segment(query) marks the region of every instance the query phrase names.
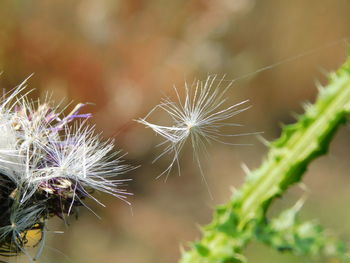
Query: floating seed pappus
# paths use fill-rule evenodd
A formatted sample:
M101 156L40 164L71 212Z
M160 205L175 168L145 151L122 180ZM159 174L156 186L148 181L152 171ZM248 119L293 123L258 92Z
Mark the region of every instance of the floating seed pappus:
M163 151L154 161L168 154L172 156L169 166L157 177L164 175L168 176L175 165L180 170L179 156L186 142L190 140L194 155L194 159L197 164L203 179L206 183L198 152L205 149L206 145L211 141L217 142L229 145L243 145L228 142L226 139L231 137L256 134L258 133L247 133L225 134L222 130L222 128L238 127L243 125L235 123L227 122L234 116L250 108L250 106L246 106L249 100L247 100L225 107L224 104L227 100L226 92L231 86L233 82L229 82L229 84L222 88L224 78L219 78L215 75L207 77L206 81L197 81L189 86L186 82L184 88L186 93L183 100L175 87L176 99L173 100L167 97L162 99L161 103L152 109L144 118L137 120L140 123L151 129L158 135L159 135L165 140L157 146L164 146ZM160 125L152 123L148 120L153 113L158 110L165 112L171 118L171 125Z
M26 254L30 261L36 260L42 252L44 245L47 219L55 216L64 219L68 216L76 213L77 206L85 206L84 199L90 198L101 204L91 195L95 191L106 192L128 203L126 197L131 194L124 189L127 179L119 180L115 177L131 170L131 166L124 164L119 153L114 151L114 144L112 140L102 141L100 135L96 135L94 126L90 126L87 121L92 115L79 113L86 104L78 104L68 115L64 116L57 106L53 107L49 101L33 101L29 100L25 80L22 84L4 96L0 103L0 256L15 256L21 253ZM33 258L27 250L28 247L37 247L37 253Z

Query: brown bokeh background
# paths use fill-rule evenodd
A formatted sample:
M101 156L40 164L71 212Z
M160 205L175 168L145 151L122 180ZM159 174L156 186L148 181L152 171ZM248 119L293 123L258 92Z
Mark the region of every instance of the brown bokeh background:
M246 124L236 132L264 131L264 137L270 141L279 135L281 123L294 122L293 113L302 113L301 104L316 97L315 81L326 83L325 72L336 69L346 57L346 43L339 39L350 35L350 2L346 0L297 0L291 1L269 0L195 0L191 1L141 0L22 1L18 0L1 0L0 5L0 55L1 87L8 89L17 85L31 73L36 73L29 81L34 96L43 97L48 91L56 101L90 102L95 104L85 109L95 115L93 121L106 138L114 137L119 148L129 153L126 158L129 163L142 166L129 174L132 208L119 200L103 195L97 197L107 205L106 209L90 201L90 206L102 219L100 220L86 209L82 209L78 220L71 220L68 228L55 219L49 227L46 250L38 262L58 263L63 262L89 263L104 262L150 263L176 262L180 255L180 247L199 237L198 225L209 223L213 207L228 200L233 187L240 187L245 175L240 166L243 161L251 170L258 166L267 150L254 136L237 138L236 143L253 143L253 146L227 146L214 144L208 147L209 157L203 161L206 176L214 197L212 201L196 167L192 162L191 149L185 149L182 156L182 176L174 169L167 182L154 179L169 164L166 158L152 165L150 161L160 153L160 149L154 147L160 139L133 120L143 116L166 94L173 97L172 84L181 87L184 80L205 79L208 74L226 75L226 80L238 79L228 93L228 103L235 103L248 98L253 107L233 120ZM308 192L296 186L273 205L273 213L290 206L303 195L309 196L301 215L306 219L318 218L321 223L345 239L350 234L349 183L350 128L344 127L337 135L331 146L330 154L313 162L304 179ZM311 262L309 258L299 258L287 254L282 255L262 245L250 245L247 250L248 259L253 263L290 262ZM261 68L284 60L284 62L260 73L242 77ZM9 260L13 262L27 262L26 257ZM61 235L54 231L65 231ZM321 259L312 262L326 262ZM303 54L295 59L287 59Z

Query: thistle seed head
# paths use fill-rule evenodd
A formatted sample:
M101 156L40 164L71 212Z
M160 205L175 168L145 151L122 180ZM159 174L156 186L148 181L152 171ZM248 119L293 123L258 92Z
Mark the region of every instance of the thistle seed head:
M110 194L127 202L125 197L130 194L123 188L127 180L116 179L117 176L129 171L131 167L123 163L119 152L114 152L114 144L112 140L103 141L100 135L96 134L94 126L88 125L87 120L92 115L79 113L86 104L79 104L65 117L58 106L52 106L49 101L31 101L28 97L28 92L21 95L26 90L26 80L0 101L0 255L15 255L20 252L27 253L25 247L28 242L29 231L34 229L45 232L45 221L52 216L63 218L74 213L77 207L84 205L83 199L91 198L97 201L92 195L95 190ZM36 243L42 243L41 239Z

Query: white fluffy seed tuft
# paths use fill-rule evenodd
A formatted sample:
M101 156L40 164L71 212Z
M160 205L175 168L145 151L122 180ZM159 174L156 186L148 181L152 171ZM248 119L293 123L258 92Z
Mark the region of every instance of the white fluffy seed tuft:
M123 164L119 152L114 152L114 144L112 140L102 141L100 135L96 134L93 126L89 126L86 120L92 115L78 113L85 104L79 104L66 116L56 107L52 107L47 98L44 102L30 100L27 96L30 91L21 95L26 88L26 80L0 101L0 173L7 177L21 189L21 202L25 202L38 190L52 191L46 186L55 187L51 184L66 182L75 196L77 190L89 197L93 198L90 194L92 190L102 191L117 197L125 201L128 192L122 188L127 180L117 180L116 176L123 174L132 169L129 165ZM68 188L64 184L61 189Z
M226 134L221 130L226 127L237 127L242 125L236 123L228 122L234 116L250 108L250 106L245 106L248 100L226 107L223 106L227 100L226 93L233 83L231 82L223 88L221 87L224 81L224 78L218 80L216 75L207 77L206 81L196 81L190 88L185 82L185 98L182 100L178 91L174 86L177 99L173 100L167 97L163 99L161 103L152 109L144 118L137 120L140 123L151 129L157 134L163 137L164 141L157 146L164 146L164 150L154 161L168 154L172 155L172 159L169 165L158 177L166 174L166 179L174 166L177 165L180 173L179 155L185 143L190 140L192 146L195 158L203 178L205 180L203 172L198 155L199 150L205 148L206 144L212 141L230 145L241 145L228 142L225 138L229 137L254 134L252 133L230 134ZM148 121L149 117L157 110L165 112L171 118L171 125L159 125Z

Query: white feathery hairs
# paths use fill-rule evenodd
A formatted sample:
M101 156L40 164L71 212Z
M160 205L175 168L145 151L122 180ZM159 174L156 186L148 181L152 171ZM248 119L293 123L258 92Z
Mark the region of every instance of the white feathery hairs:
M222 132L222 128L242 126L241 124L233 123L227 121L236 115L250 108L250 106L245 106L248 100L226 107L223 106L227 100L226 93L233 83L231 82L223 88L224 78L219 79L215 76L208 76L204 82L200 81L196 81L190 87L186 82L184 87L185 91L185 97L183 100L175 86L176 100L172 100L168 97L162 99L161 103L153 108L144 118L137 120L140 123L151 129L157 134L163 137L164 141L157 146L164 146L164 150L154 161L154 162L163 156L168 154L172 155L171 161L167 168L157 177L159 177L165 174L167 178L173 167L177 165L180 175L180 168L179 159L180 153L186 141L190 140L193 150L195 159L198 165L202 177L206 183L202 167L200 162L198 153L201 148L205 149L207 143L212 141L230 145L242 145L240 144L234 144L226 141L225 138L252 134L254 133L226 134ZM171 117L171 126L158 125L148 121L149 117L157 110L161 110Z
M116 179L116 176L123 174L133 169L131 166L124 164L119 153L114 151L114 144L112 140L102 141L99 135L95 133L94 126L89 125L87 121L92 115L79 113L84 104L79 104L66 116L57 107L52 107L47 99L43 102L30 100L27 95L30 91L26 91L26 80L11 92L5 95L0 104L0 255L6 256L15 255L22 252L28 255L25 248L28 242L28 233L35 228L45 233L45 221L54 215L63 219L76 212L76 207L84 205L84 199L91 198L98 202L92 195L93 190L100 191L114 196L127 202L126 198L129 193L123 188L127 180ZM44 242L41 237L34 245Z

